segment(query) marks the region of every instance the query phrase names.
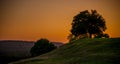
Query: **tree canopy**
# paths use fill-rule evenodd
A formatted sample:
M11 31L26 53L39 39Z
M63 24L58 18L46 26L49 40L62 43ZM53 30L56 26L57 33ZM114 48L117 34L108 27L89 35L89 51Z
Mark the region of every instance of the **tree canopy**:
M85 37L92 38L92 35L94 37L100 35L98 34L103 34L106 29L107 29L105 20L104 19L96 10L91 10L90 12L87 10L81 12L72 18L74 19L73 20L71 26L72 24L71 33L73 35L72 38L74 36L76 38L84 38Z

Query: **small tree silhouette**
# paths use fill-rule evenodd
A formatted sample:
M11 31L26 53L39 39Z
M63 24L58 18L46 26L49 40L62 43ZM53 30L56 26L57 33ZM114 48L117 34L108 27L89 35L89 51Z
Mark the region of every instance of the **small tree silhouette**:
M56 47L57 46L53 46L55 45L50 42L48 41L50 40L44 39L40 39L40 41L39 39L31 49L30 52L32 56L37 56L51 51L55 49Z
M91 10L91 12L90 12L87 10L81 12L75 16L74 17L72 23L71 34L76 37L76 39L87 37L92 38L92 36L97 36L95 35L103 34L103 33L106 29L106 24L104 18L99 14L98 14L96 10Z

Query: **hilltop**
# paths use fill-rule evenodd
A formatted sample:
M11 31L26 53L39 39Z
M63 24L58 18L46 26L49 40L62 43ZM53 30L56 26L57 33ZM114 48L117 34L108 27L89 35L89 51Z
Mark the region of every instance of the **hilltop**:
M120 38L97 38L95 39L80 39L76 41L69 43L53 51L46 54L41 55L36 57L23 60L12 63L10 64L120 64L119 60L120 61L119 57L120 59Z

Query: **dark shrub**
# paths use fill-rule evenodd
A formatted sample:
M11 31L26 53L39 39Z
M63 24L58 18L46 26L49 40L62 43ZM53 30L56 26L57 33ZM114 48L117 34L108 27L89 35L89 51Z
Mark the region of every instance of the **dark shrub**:
M96 36L94 37L96 38L109 38L109 35L107 34L100 34Z
M108 38L109 38L109 35L108 34L104 34L103 37Z
M57 46L53 46L55 45L50 42L48 41L50 40L45 39L41 39L37 41L33 47L32 47L30 52L32 56L37 56L51 51L55 49L56 47Z

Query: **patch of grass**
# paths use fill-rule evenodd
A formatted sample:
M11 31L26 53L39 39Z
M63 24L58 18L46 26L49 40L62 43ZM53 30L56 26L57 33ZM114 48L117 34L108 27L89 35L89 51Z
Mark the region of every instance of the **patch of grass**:
M96 38L94 39L80 39L76 41L69 43L63 46L62 47L55 50L49 53L41 55L32 59L29 59L21 62L17 62L14 64L120 64L119 60L120 61L119 57L120 59L120 38ZM46 57L48 58L43 58Z

